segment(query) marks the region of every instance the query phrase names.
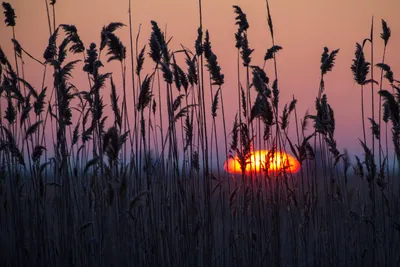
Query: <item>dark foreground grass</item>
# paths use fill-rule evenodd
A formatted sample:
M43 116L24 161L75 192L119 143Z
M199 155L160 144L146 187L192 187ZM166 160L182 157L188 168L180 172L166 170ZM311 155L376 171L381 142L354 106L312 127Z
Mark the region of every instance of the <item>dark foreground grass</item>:
M339 50L324 48L321 57L321 73L314 112L299 119L295 99L286 104L280 103L277 54L283 48L275 43L273 24L269 5L267 0L267 20L273 44L265 54L264 63L271 61L275 67L273 73L265 73L263 66L253 66L251 56L253 52L246 34L250 29L245 12L234 5L238 30L236 34L238 97L236 118L232 128L225 124L224 103L224 74L212 49L210 33L202 27L201 1L199 1L200 21L194 49L168 50L169 39L153 20L148 46L139 47L139 34L135 43L130 22L130 55L117 34L126 26L116 21L102 28L100 42L84 46L74 25L56 25L56 1L50 1L47 11L50 36L42 57L36 59L18 43L15 11L8 3L3 3L5 22L12 30L14 55L5 55L0 47L0 125L0 261L2 266L398 266L400 262L400 186L397 169L400 152L400 89L385 55L391 32L384 20L380 36L385 45L381 64L371 65L363 53L367 46L379 41L370 36L357 45L351 70L361 90L363 137L360 143L365 153L351 161L346 151L339 151L335 138L335 116L324 90L324 79L333 69ZM263 164L262 168L233 176L212 163L236 155L244 171L254 148L272 151L266 162L275 160L274 151L290 152L301 164L300 172L294 174L284 167L278 172L269 172L269 164ZM35 60L43 70L43 82L48 74L53 76L53 82L35 87L24 79L24 60ZM364 107L368 102L362 94L367 86L373 91L371 106L378 105L383 112L369 118L373 140L367 140ZM73 85L72 73L82 70L88 78L88 85L79 89ZM121 66L121 73L104 73L101 68L113 60ZM143 75L143 62L150 59L154 62L153 71ZM295 141L288 138L289 124L297 133ZM128 105L127 90L131 90L133 107ZM373 67L379 69L380 81L375 81ZM116 85L113 79L118 74L122 79L122 84ZM110 108L104 105L104 98L110 98ZM223 137L217 135L218 128L225 133ZM127 79L132 79L132 86L127 86ZM178 64L182 58L186 66ZM382 90L389 85L392 90Z

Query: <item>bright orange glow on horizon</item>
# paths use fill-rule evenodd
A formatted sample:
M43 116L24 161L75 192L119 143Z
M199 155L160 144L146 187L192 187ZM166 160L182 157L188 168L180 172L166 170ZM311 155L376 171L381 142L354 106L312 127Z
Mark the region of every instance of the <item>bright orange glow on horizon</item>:
M249 173L250 171L257 172L262 172L266 167L266 159L269 158L268 172L279 171L286 167L286 171L290 173L297 173L300 169L300 165L298 161L292 156L286 153L282 152L275 152L274 156L269 155L269 150L259 150L253 152L250 158L250 163L246 165L245 173ZM241 174L242 172L238 156L236 156L227 160L224 164L224 170L232 174Z

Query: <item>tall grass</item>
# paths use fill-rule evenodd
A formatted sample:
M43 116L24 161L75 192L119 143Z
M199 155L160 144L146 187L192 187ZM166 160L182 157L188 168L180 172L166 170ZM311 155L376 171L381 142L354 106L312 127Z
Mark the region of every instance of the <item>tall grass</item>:
M382 62L375 65L368 62L363 51L368 41L374 54L374 32L360 44L357 43L351 71L361 91L360 109L363 131L360 145L365 153L363 158L355 156L353 164L346 150L340 152L335 137L335 113L329 102L325 78L334 68L339 51L323 47L314 111L299 119L295 95L289 103L280 103L279 71L278 57L282 47L276 43L270 5L266 0L266 20L273 45L266 49L263 66L252 65L252 52L248 33L251 29L244 10L233 5L236 23L237 73L237 110L232 130L228 133L224 108L225 76L211 45L211 33L205 29L202 20L202 4L199 0L199 25L194 46L171 51L169 45L171 40L155 21L151 21L152 33L141 47L140 27L134 44L131 5L129 0L129 29L119 22L111 22L100 30L101 39L87 45L83 43L74 25L56 25L56 1L50 1L51 13L46 0L50 39L41 59L35 58L18 42L16 14L11 4L3 2L5 22L10 28L15 55L5 55L0 46L0 201L0 256L3 266L108 266L112 265L137 266L395 266L399 264L400 224L398 168L389 169L389 161L400 166L400 82L394 78L386 53L391 32L386 22L382 20L382 32L380 36L384 43ZM370 82L372 93L371 106L379 105L379 114L370 118L372 141L367 140L364 88ZM282 165L280 170L272 170L272 163L277 160L278 152L291 153L301 165L299 173L292 173ZM43 82L38 88L25 79L25 60L34 60L43 70ZM242 175L231 175L221 166L213 167L213 161L220 162L236 156L239 162ZM269 150L269 154L260 169L247 170L252 155L259 149ZM82 71L88 76L87 85L74 86L73 74ZM129 53L118 36L128 30L130 37ZM105 64L120 64L120 73L103 72ZM150 58L154 63L153 71L144 74L143 65ZM373 68L380 68L380 82L374 81ZM128 107L128 91L132 89L133 107ZM45 77L52 71L53 81L47 85ZM289 138L289 131L296 131L296 141ZM272 73L266 72L265 65L273 64ZM104 98L110 97L110 106L104 105ZM223 129L224 135L217 135L217 129ZM126 84L127 78L132 80L131 87Z

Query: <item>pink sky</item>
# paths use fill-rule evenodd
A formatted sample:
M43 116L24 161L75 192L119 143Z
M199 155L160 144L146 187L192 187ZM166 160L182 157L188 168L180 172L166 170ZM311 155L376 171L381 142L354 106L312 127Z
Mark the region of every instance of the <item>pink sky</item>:
M381 19L385 19L393 33L388 45L387 62L392 68L398 80L400 76L400 50L396 49L400 47L400 21L399 16L400 0L337 0L333 1L313 0L269 0L274 27L276 44L283 46L277 57L281 95L281 105L290 101L293 94L298 100L297 110L300 118L308 110L313 115L315 98L318 90L320 71L320 57L325 45L331 50L340 48L334 70L327 75L325 82L329 102L335 111L337 128L336 137L340 149L346 148L357 153L361 151L357 138L362 136L360 98L360 88L354 82L350 68L354 54L355 43L360 42L369 36L371 17L375 17L375 63L380 62L383 49L383 42L379 37L381 30ZM266 19L266 6L264 0L203 0L204 26L210 33L213 50L217 55L226 81L223 87L228 129L230 130L237 110L236 65L236 52L234 34L236 29L232 5L239 5L246 14L250 25L249 31L249 45L256 50L252 55L252 64L262 65L265 52L272 45ZM150 30L150 20L155 20L163 30L167 25L167 36L173 36L170 47L171 50L179 49L182 44L192 49L199 25L198 0L154 0L140 1L132 0L132 17L135 37L139 24L142 24L140 48L148 41ZM128 25L128 0L107 1L103 0L58 0L56 6L57 24L75 24L87 48L91 42L99 43L101 27L113 21L119 21ZM44 1L10 0L17 16L16 38L24 48L40 59L48 41L49 34ZM41 83L42 69L36 62L26 59L26 78L39 89ZM11 29L0 23L0 44L9 58L13 59L10 41ZM87 89L87 81L79 69L75 74L73 82L77 87ZM122 88L118 63L110 63L103 71L114 71L116 83ZM129 28L127 27L117 32L129 52ZM153 64L147 57L145 71L149 71ZM272 65L267 65L267 75L273 78ZM371 117L370 104L367 104L366 116ZM370 99L370 86L366 90L365 99ZM379 80L377 68L375 79ZM370 61L368 51L366 60ZM110 94L106 92L105 99ZM389 88L385 82L384 87Z

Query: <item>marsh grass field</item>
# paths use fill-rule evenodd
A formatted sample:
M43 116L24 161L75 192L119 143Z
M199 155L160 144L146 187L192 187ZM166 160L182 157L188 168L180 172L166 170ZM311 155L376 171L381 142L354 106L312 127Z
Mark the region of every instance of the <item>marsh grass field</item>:
M399 181L400 139L400 84L390 67L386 52L390 47L391 30L385 20L371 22L381 24L381 33L373 32L355 45L353 63L349 68L360 91L360 118L363 126L358 143L364 152L362 156L350 156L346 150L339 151L335 136L335 114L325 90L325 77L335 70L335 61L341 50L321 46L320 75L316 80L314 111L298 111L296 95L289 103L281 103L278 62L281 47L275 40L272 8L266 0L266 18L273 46L265 48L264 65L253 65L251 42L248 38L249 25L245 11L233 5L237 29L235 34L237 53L231 57L239 75L226 78L211 45L211 34L202 25L202 4L199 0L198 38L174 51L169 49L170 39L155 21L150 21L152 28L150 36L133 35L130 7L128 25L112 21L99 32L100 39L88 44L83 43L75 25L57 24L57 1L46 1L49 37L42 56L29 54L29 44L18 43L18 14L8 2L1 2L8 33L14 48L13 53L5 54L0 46L0 266L383 266L400 266L400 185ZM33 85L25 79L26 61L36 62L36 72L43 77L41 85ZM237 80L237 88L229 90L238 96L235 103L224 101L226 79ZM278 158L278 152L291 154L301 166L296 173ZM220 162L237 157L242 173L230 174ZM255 169L250 157L258 148L270 152ZM83 73L87 79L86 84L74 84L74 73ZM380 62L368 60L365 51L383 54ZM103 70L107 64L120 64L120 71L111 73ZM237 114L225 114L224 105L237 106ZM365 114L365 107L378 107L379 113ZM130 34L130 43L123 44L120 34ZM376 42L384 43L384 51L373 51ZM148 60L154 66L145 74L143 66ZM234 124L228 126L225 119L234 115ZM370 91L371 100L363 97L366 90ZM274 66L266 73L265 64ZM148 42L139 46L139 39Z

